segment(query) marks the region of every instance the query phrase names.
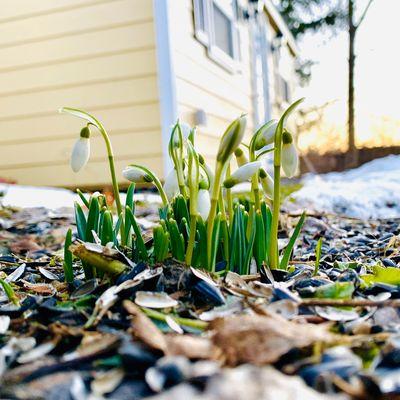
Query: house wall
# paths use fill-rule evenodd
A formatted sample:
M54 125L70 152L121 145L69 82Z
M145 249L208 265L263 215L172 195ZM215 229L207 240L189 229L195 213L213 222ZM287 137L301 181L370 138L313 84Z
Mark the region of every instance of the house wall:
M161 144L153 6L152 0L2 0L0 18L0 177L14 180L22 184L66 186L103 186L109 179L104 143L98 133L93 133L91 160L84 171L74 175L69 166L70 151L83 123L72 116L58 114L57 110L63 106L82 108L95 114L109 130L116 155L116 168L120 178L122 168L129 162L142 163L160 173L162 169Z
M194 115L197 109L204 110L207 116L207 126L199 128L198 135L196 141L196 146L200 153L212 164L218 148L220 137L232 120L244 113L248 113L248 131L253 130L252 99L251 72L250 63L250 47L248 30L247 26L240 26L240 45L241 55L240 70L236 72L229 72L208 56L206 47L195 38L193 7L193 0L171 1L171 19L176 22L171 25L171 38L173 57L173 62L176 78L176 88L178 112L180 118L190 124L195 124Z

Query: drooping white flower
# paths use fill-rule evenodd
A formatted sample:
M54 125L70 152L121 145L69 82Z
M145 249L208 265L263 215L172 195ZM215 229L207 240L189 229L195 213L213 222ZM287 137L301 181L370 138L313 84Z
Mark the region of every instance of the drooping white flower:
M258 131L258 135L256 143L256 150L258 150L265 146L266 146L273 143L275 138L275 134L278 123L274 120L268 122L261 127L260 127Z
M198 192L197 206L197 210L203 221L206 221L210 212L211 204L209 191L206 189L200 189Z
M230 188L238 184L249 180L261 167L261 161L254 161L246 164L237 169L232 175L225 180L223 184L225 188Z
M293 138L291 134L286 130L282 133L282 144L281 159L281 163L284 173L289 178L294 176L297 170L298 166L298 159L299 159L298 155L297 150L293 142Z
M150 175L149 175L142 169L135 166L126 166L122 172L124 178L132 182L139 183L149 183L153 181L153 180Z
M177 175L176 170L173 168L167 175L165 179L165 182L163 187L166 195L169 201L170 200L171 201L179 192L179 187Z
M261 185L266 196L271 199L273 198L274 190L274 182L271 176L262 168L261 167L259 174Z
M72 169L75 173L81 170L87 163L89 159L90 155L90 132L89 127L86 126L81 130L79 139L75 143L73 147L70 160L70 164Z

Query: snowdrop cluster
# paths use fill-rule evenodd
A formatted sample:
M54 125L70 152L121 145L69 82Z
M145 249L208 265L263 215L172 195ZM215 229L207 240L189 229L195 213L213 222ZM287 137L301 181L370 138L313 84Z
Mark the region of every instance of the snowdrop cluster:
M139 183L152 184L157 188L163 204L160 210L160 223L153 231L153 247L149 253L143 244L131 241L130 234L140 241L133 214L124 214L121 205L116 209L120 217L118 223L120 236L125 238L122 244L131 244L145 260L152 256L153 262L161 262L170 256L189 265L215 271L221 268L242 273L249 273L251 261L254 257L258 268L267 263L271 268L287 267L280 262L277 247L277 235L280 201L280 181L281 169L288 178L295 175L298 165L298 157L292 135L286 127L286 118L301 101L297 101L285 112L279 121L272 120L262 125L252 136L249 144L245 144L246 118L243 114L228 126L221 138L213 170L196 148L196 129L179 121L172 127L168 149L172 168L166 176L163 186L158 177L146 167L135 164L128 165L122 172L124 178L135 184ZM90 125L96 126L105 139L109 157L111 174L114 185L115 173L111 144L103 127L93 116L79 110L63 109L63 111L84 118L87 122L73 148L70 167L77 173L88 163L90 152ZM250 202L246 206L233 196L231 189L242 182L251 182ZM274 167L273 176L268 173L263 159L269 152L273 154ZM116 200L120 198L118 187L115 183L114 188ZM131 211L133 204L125 206ZM234 163L238 167L231 172Z

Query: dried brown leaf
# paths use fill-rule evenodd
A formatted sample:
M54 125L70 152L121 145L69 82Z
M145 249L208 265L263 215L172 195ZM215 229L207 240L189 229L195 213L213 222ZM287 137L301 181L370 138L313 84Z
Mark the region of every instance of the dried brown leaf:
M249 315L241 315L224 318L219 318L211 322L209 328L212 332L212 339L214 344L219 347L223 354L227 364L232 366L242 363L250 363L261 365L275 362L282 356L293 348L299 348L306 347L316 342L332 342L336 337L329 333L326 327L309 324L299 324L288 321L280 317L271 316Z
M167 345L167 354L175 356L180 355L184 356L190 359L217 359L219 355L219 350L212 342L209 338L205 338L197 336L185 335L167 334L165 338Z

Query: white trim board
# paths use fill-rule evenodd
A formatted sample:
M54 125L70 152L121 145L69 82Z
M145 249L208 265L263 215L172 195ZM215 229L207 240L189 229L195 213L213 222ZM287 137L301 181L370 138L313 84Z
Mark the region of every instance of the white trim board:
M153 0L153 4L154 20L156 36L156 48L158 76L159 99L161 119L163 166L164 179L173 166L168 155L168 146L171 128L173 124L177 121L178 116L176 94L176 85L172 54L172 50L170 26L171 19L169 13L171 6L171 0Z

